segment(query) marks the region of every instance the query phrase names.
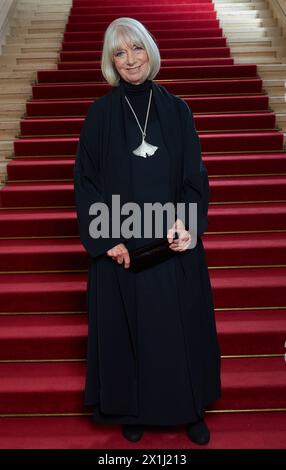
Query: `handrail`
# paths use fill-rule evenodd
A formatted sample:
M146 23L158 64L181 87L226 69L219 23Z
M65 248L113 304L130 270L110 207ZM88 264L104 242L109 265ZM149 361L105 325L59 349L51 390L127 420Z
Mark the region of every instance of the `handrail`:
M273 1L277 4L278 4L280 11L281 9L282 14L285 18L286 21L286 1L285 4L284 9L281 5L282 1L281 3L281 0L271 0Z
M267 0L270 8L279 25L282 29L282 33L285 37L286 35L286 1L284 0Z

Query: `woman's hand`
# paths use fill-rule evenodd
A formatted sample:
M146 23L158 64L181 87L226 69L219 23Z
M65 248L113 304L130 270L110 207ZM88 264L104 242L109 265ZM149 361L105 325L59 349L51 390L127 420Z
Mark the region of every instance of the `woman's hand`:
M169 229L167 236L168 240L170 244L169 247L174 251L180 251L178 252L184 251L187 249L191 242L191 235L185 228L185 226L181 219L177 219L175 223L171 229ZM174 233L177 232L179 236L179 238L174 240Z
M129 252L125 245L122 243L120 243L106 252L106 254L116 261L120 264L122 264L124 260L124 269L125 268L129 268L130 264L130 259Z

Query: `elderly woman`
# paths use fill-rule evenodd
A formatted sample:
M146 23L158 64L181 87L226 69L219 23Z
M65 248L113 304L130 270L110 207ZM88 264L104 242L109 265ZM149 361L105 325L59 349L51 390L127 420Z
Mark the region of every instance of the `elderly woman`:
M112 87L110 92L94 101L88 111L80 136L74 170L75 199L81 241L89 254L89 267L87 293L88 319L88 337L85 405L93 407L93 420L98 423L119 423L124 437L135 442L143 435L144 425L186 425L187 434L194 443L207 444L211 435L203 417L207 406L220 397L220 353L217 337L211 288L203 244L201 237L207 227L207 220L209 189L207 172L201 158L200 142L195 127L192 112L184 101L153 81L160 69L160 53L152 36L140 22L131 18L118 18L110 24L105 32L101 65L103 76ZM120 195L120 205L134 201L141 209L145 203L195 203L197 212L197 243L190 249L191 237L187 210L185 219L177 218L172 226L164 225L164 235L174 256L139 272L130 270L130 250L150 244L150 237L128 237L113 232L106 237L94 237L90 229L95 213L89 208L95 203L103 203L111 210L114 195ZM118 224L110 211L102 223ZM180 238L174 239L175 230Z

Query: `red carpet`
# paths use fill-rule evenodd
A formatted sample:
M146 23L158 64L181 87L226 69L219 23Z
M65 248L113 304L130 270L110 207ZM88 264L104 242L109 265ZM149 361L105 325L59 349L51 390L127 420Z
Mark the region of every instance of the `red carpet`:
M285 448L286 424L285 363L286 309L286 161L283 133L277 124L255 64L235 64L211 0L145 0L139 5L130 0L114 1L74 0L65 29L57 70L40 70L20 126L20 135L14 142L15 156L8 166L8 182L0 191L0 413L1 420L0 448L145 448L184 449L197 447L188 440L183 427L149 427L142 440L134 445L123 439L117 425L97 426L92 423L89 409L83 407L87 322L86 307L87 255L79 240L73 195L73 169L75 152L82 124L88 108L94 99L108 92L110 88L103 80L100 70L100 55L104 30L112 19L121 16L131 16L143 21L157 39L162 58L162 67L156 81L173 93L183 97L192 109L201 142L203 158L209 173L211 193L209 211L209 228L204 241L214 296L217 324L222 356L222 399L207 411L207 420L213 434L207 449Z
M83 406L83 390L85 375L85 364L81 362L44 362L40 363L0 363L0 372L2 379L0 395L0 414L9 414L26 413L28 408L30 413L71 413L88 412ZM215 410L238 410L245 409L283 407L285 400L285 388L286 384L285 363L279 358L266 358L262 359L254 358L230 358L222 361L222 381L224 389L224 393Z
M135 449L198 449L199 447L191 442L186 436L184 427L165 428L149 427L140 441L135 444L129 442L121 436L116 425L95 426L89 417L42 417L26 418L22 417L3 419L3 425L0 430L0 442L5 449L17 448L34 449L36 444L38 449ZM218 415L209 415L207 419L208 425L213 430L211 440L205 449L257 449L280 449L285 447L285 437L286 427L285 412L266 412L264 413L230 413Z
M31 315L27 316L21 315L6 315L0 317L0 331L1 346L0 361L33 360L36 354L37 360L55 359L59 358L66 359L75 358L84 359L86 350L87 319L85 314L79 312L72 315L63 314L51 315ZM240 310L235 311L225 310L217 313L217 327L220 339L220 343L223 356L240 355L273 354L283 354L283 345L286 319L285 318L285 310Z

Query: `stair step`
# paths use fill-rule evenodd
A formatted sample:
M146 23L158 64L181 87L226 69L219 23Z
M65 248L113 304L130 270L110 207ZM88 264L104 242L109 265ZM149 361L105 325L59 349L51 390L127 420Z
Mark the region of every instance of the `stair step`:
M0 73L0 83L4 83L5 80L9 80L11 83L11 79L15 80L17 84L21 82L19 81L27 82L32 80L36 77L36 73L32 71L13 72L9 71L5 71Z
M192 16L192 19L176 19L172 18L168 19L160 18L162 19L151 20L153 19L144 22L145 27L152 31L155 36L156 31L164 29L178 29L185 28L183 29L206 28L221 28L219 19L194 19ZM82 23L78 22L74 23L67 22L65 32L88 31L99 31L104 32L109 23L108 21L96 21L90 18L89 18L87 22ZM252 20L254 24L262 20Z
M23 237L71 237L78 236L78 229L75 211L74 209L42 209L24 209L20 210L12 209L0 211L0 238ZM209 232L225 232L273 231L273 227L277 230L286 230L286 203L281 202L269 203L230 204L224 205L216 204L210 205L209 212Z
M248 35L249 33L262 32L266 34L264 35L271 35L275 36L277 35L281 35L281 33L279 29L277 29L277 26L268 26L267 28L259 24L257 24L250 26L249 25L245 26L244 21L239 24L229 26L225 25L223 29L224 32L227 37L229 33L235 32L234 33L240 32Z
M261 358L251 359L229 359L222 362L222 383L223 393L222 398L218 404L218 408L223 409L248 409L251 403L251 408L260 408L264 407L271 408L279 404L283 407L285 406L285 398L282 391L285 386L286 375L282 373L284 366L282 358Z
M2 105L5 106L11 104L11 105L14 104L16 105L21 104L25 104L27 100L27 99L31 98L31 94L29 93L18 93L14 92L14 93L5 94L1 95L1 107Z
M21 61L28 60L37 59L42 60L47 59L45 60L52 59L56 60L58 57L58 52L48 51L46 52L30 52L25 54L25 56L24 56L20 53L11 53L7 58L10 60L14 60L12 59L18 60L19 64ZM2 56L3 60L4 56Z
M160 49L175 48L209 48L210 52L214 47L226 47L226 38L219 36L217 37L181 38L175 38L171 40L167 38L157 39L158 45ZM96 51L101 50L102 46L102 40L95 41L80 41L76 42L70 41L62 43L62 52L69 51Z
M39 312L45 310L51 312L64 311L83 311L86 309L85 302L85 297L87 274L68 273L58 274L0 274L1 285L0 288L0 312Z
M12 83L4 85L1 86L0 95L15 94L19 94L26 95L31 93L31 87L30 83L26 84L22 84L20 85L17 83L10 84Z
M247 95L243 96L239 95L232 95L230 96L218 96L200 97L184 98L185 100L194 112L224 112L247 111L251 109L258 111L264 111L268 109L269 97L266 95ZM26 104L27 117L48 117L65 116L69 117L76 116L85 116L90 105L92 104L93 100L81 99L76 101L67 99L65 100L28 100Z
M223 30L228 39L228 43L232 44L242 42L245 46L249 40L250 45L257 42L257 45L279 45L284 46L283 37L280 33L276 31L276 33L272 33L265 28L260 28L254 27L255 31L251 32L247 32L242 30L236 29L238 30L233 32L234 28L230 28L227 32L225 27Z
M175 59L181 59L179 58L188 59L217 58L227 57L230 58L230 47L215 47L209 48L205 47L197 48L185 48L183 47L179 49L161 49L160 53L162 60ZM100 49L96 51L91 50L87 51L62 51L60 54L60 61L71 61L100 60L100 56L101 54Z
M5 121L3 120L0 121L0 129L3 130L7 129L11 129L15 130L19 128L19 121L14 119L6 119Z
M35 40L40 41L45 41L49 40L56 41L62 41L64 33L53 33L41 32L43 33L27 34L20 34L15 33L12 35L7 36L6 41L6 43L10 45L15 43L28 44L34 42Z
M286 226L282 219L285 217L284 212L286 209L286 204L282 203L262 203L258 204L252 203L247 204L233 204L221 205L217 204L211 205L208 212L209 224L209 232L227 232L234 231L243 232L267 230L273 231L274 226L276 230L284 230Z
M88 256L78 237L77 239L44 239L16 240L12 239L0 240L0 271L4 273L21 272L72 271L86 271L88 267ZM205 237L204 242L209 269L217 268L257 266L276 266L286 265L286 233L271 233L233 234L218 234Z
M195 29L182 28L178 30L177 28L168 30L163 29L159 29L153 32L157 38L160 37L161 39L165 38L165 39L169 38L172 34L176 35L176 38L188 38L213 37L222 37L223 33L222 29L217 27L209 28L204 27L200 28L193 28ZM103 31L96 30L88 32L84 30L80 31L72 32L65 31L63 38L65 42L97 41L102 41L103 37Z
M60 20L58 15L54 14L52 15L41 15L32 17L20 15L11 19L11 26L25 27L35 26L42 29L47 31L48 28L55 28L55 27L59 28L64 29L66 23L66 19L68 15L67 13L64 18L62 14Z
M7 156L12 152L13 148L13 140L9 140L9 139L7 140L0 140L0 154L3 155Z
M243 18L243 24L246 25L268 27L275 27L276 25L276 21L274 20L272 16L263 18L264 17L258 18L260 17L247 17L247 16ZM224 16L221 14L217 15L217 16L223 29L227 26L236 26L241 23L242 19L238 17L237 13L236 16L230 17Z
M238 152L267 151L274 151L279 152L283 151L284 139L283 133L278 131L244 132L238 132L230 131L227 132L199 134L201 147L202 151L208 153ZM54 156L66 155L75 156L79 137L59 137L39 138L19 138L14 141L14 148L15 156L39 156L56 155Z
M87 336L87 318L86 314L55 315L51 314L37 315L0 315L0 334L1 346L0 361L49 360L60 360L73 358L82 359L86 358ZM243 311L222 311L216 313L216 321L221 353L224 356L234 355L283 354L283 346L286 329L286 310L267 310Z
M52 363L0 364L0 372L3 379L0 391L0 414L25 413L80 413L84 411L83 400L83 394L85 374L85 364L79 363ZM251 359L227 359L222 361L222 382L223 392L221 400L212 409L243 409L285 407L286 403L285 394L286 377L283 373L284 364L282 358L261 358ZM16 399L21 394L22 400Z
M233 130L235 131L244 129L247 130L254 129L269 130L275 127L276 116L274 112L266 112L262 113L243 114L241 113L224 115L222 114L212 114L194 115L196 130L204 132L211 131L222 131ZM70 118L36 119L22 119L20 123L21 136L42 136L46 135L50 136L63 135L79 135L85 118ZM0 120L0 128L3 126Z
M197 80L168 82L168 83L158 81L158 84L164 85L169 92L179 95L209 95L247 93L251 94L260 93L262 90L262 79L258 78L244 78L242 79L225 79ZM33 99L78 99L95 98L102 95L110 90L110 85L103 83L76 83L72 84L39 84L32 86Z
M228 9L223 6L217 5L216 10L220 19L226 21L232 21L233 19L237 20L237 16L240 16L240 21L253 19L260 18L272 20L273 18L272 12L267 9L260 8L258 12L256 9L250 10L246 9L242 9L240 6L234 5Z
M40 34L44 32L46 33L53 34L62 34L65 28L65 22L61 22L60 24L52 25L54 24L43 25L40 27L37 25L29 24L23 25L15 25L14 27L12 23L10 26L10 33L12 36L20 34L27 34L31 35L31 36Z
M88 258L86 252L78 237L77 239L49 239L11 240L0 240L0 271L4 272L19 271L45 271L66 270L71 271L78 270L82 270L86 271L88 266Z
M174 12L166 9L162 9L161 11L150 12L146 12L136 14L136 19L144 23L144 24L151 21L170 21L184 20L186 16L186 12L182 11L178 9ZM75 24L79 24L84 25L85 23L98 22L105 23L109 23L118 17L118 12L113 9L111 13L97 14L91 14L93 13L87 15L75 14L70 15L68 19L68 24L72 25ZM207 21L208 20L216 20L216 11L192 11L191 16L193 20Z
M42 69L49 69L51 70L55 68L57 64L53 61L40 63L38 59L34 61L33 60L27 63L7 64L4 68L3 66L3 71L10 72L10 73L27 72L32 73L36 81L36 72Z
M221 155L203 156L208 172L209 176L222 175L248 175L271 174L275 168L275 173L286 173L286 153L268 153L240 154L225 154ZM69 158L44 157L40 159L34 158L13 159L9 162L7 169L10 181L20 180L50 180L73 179L73 170L75 161L75 157Z
M216 323L220 347L222 355L238 355L277 354L282 355L285 353L284 342L286 327L286 309L276 310L268 309L270 310L252 310L230 311L222 311L216 312Z
M34 315L0 316L0 323L1 327L0 332L1 344L3 348L0 354L0 361L33 360L60 359L69 359L73 357L78 359L86 357L87 329L87 316L82 314L74 315L54 315Z
M255 63L256 65L268 63L269 64L278 64L281 62L281 58L277 57L277 53L274 51L269 53L271 54L266 54L256 55L255 52L249 55L239 54L234 53L232 54L234 58L236 63L245 64L251 64Z
M203 159L207 168L209 176L220 175L256 175L267 173L273 173L274 167L276 173L286 173L286 153L275 153L263 154L255 153L253 154L247 154L235 155L227 154L221 155L205 156Z
M224 308L229 309L232 307L244 308L259 307L273 307L286 305L286 298L284 293L282 293L286 280L282 278L286 273L286 268L274 268L248 268L221 270L219 269L211 269L210 274L214 298L214 303L216 308Z
M70 5L59 4L57 5L45 5L45 4L40 7L36 8L33 5L33 11L29 11L26 6L23 6L17 5L16 10L16 15L23 16L39 16L46 15L54 17L55 15L56 14L60 14L70 12Z
M279 175L275 176L264 176L222 177L210 178L211 203L224 202L279 201L279 200L286 201L286 176ZM0 191L0 207L6 208L29 207L46 207L69 206L74 206L74 187L73 182L46 182L8 183Z
M147 3L143 1L142 4L127 4L121 3L119 7L115 5L103 4L98 4L94 1L88 5L73 5L71 8L70 13L72 17L109 14L114 12L124 14L129 14L130 10L133 14L159 12L162 12L162 3L154 0L154 4ZM214 6L212 2L180 2L180 11L185 13L214 11ZM175 1L166 3L170 11L177 11L177 5Z
M262 36L254 37L244 37L240 35L242 34L230 35L229 33L228 38L228 44L232 47L230 48L236 52L236 48L238 48L239 46L238 52L244 52L245 48L251 45L253 49L249 52L256 52L257 47L259 47L259 52L268 51L271 46L273 45L270 37L260 37ZM255 50L254 48L255 45Z
M275 77L277 78L271 78L273 79L268 78L264 78L263 80L263 84L268 87L281 87L285 86L285 80L282 79L278 77L279 78Z
M10 180L29 180L35 179L39 180L44 179L73 179L73 170L75 159L71 158L60 159L56 158L38 159L33 158L29 159L13 159L10 163L9 161L7 169Z
M276 265L286 265L286 233L277 233L232 234L216 234L205 237L204 242L204 246L206 251L207 263L209 268L235 266Z
M4 274L0 274L0 312L37 312L42 311L45 304L45 310L50 312L67 311L84 311L86 307L85 301L87 273L69 273ZM272 267L269 272L269 268L212 269L210 273L213 290L215 307L228 309L235 308L270 307L272 308L286 305L285 293L286 289L286 267Z
M3 46L3 53L7 55L12 54L17 54L25 56L26 54L37 53L46 52L44 53L53 52L57 52L61 50L61 46L58 42L54 43L48 42L50 43L45 42L44 44L39 43L28 45L30 44L24 44L18 45L16 44Z
M68 417L70 416L49 418L45 417L15 417L5 419L5 424L0 431L0 449L7 449L108 449L127 449L126 440L121 434L119 425L108 426L96 425L90 416ZM283 449L285 445L286 420L283 412L274 411L261 413L206 413L206 422L212 433L212 437L207 449L265 449L265 441L268 449ZM151 427L146 430L142 439L142 446L152 449L164 448L171 444L172 448L183 449L196 448L197 446L191 443L185 432L185 428L155 429ZM276 461L280 459L276 455Z
M220 57L216 58L203 58L187 59L181 58L175 59L161 59L161 67L168 66L179 66L192 65L196 66L223 65L232 65L234 61L232 57ZM96 69L100 68L100 61L73 61L69 62L60 62L57 64L58 70L76 70L80 69L82 70L91 69Z
M180 79L192 77L192 80L199 79L229 78L244 77L257 77L256 70L256 65L211 65L207 67L203 66L181 66L177 65L176 67L172 66L166 66L162 67L158 75L158 80L169 79ZM100 69L88 70L60 70L38 71L38 83L46 83L95 82L100 81L102 74Z
M188 97L184 98L194 113L203 112L227 113L231 112L262 111L268 110L269 102L269 97L266 95L250 95L241 95L197 97ZM65 116L69 117L76 116L85 116L89 107L92 103L94 99L81 99L77 100L60 99L56 100L28 100L26 104L27 117L60 117Z
M276 48L270 45L270 41L268 41L268 44L264 45L256 45L248 46L246 49L245 46L232 44L231 49L233 55L236 54L243 53L245 54L250 53L254 53L257 55L272 54L276 53ZM232 41L228 41L229 43Z

